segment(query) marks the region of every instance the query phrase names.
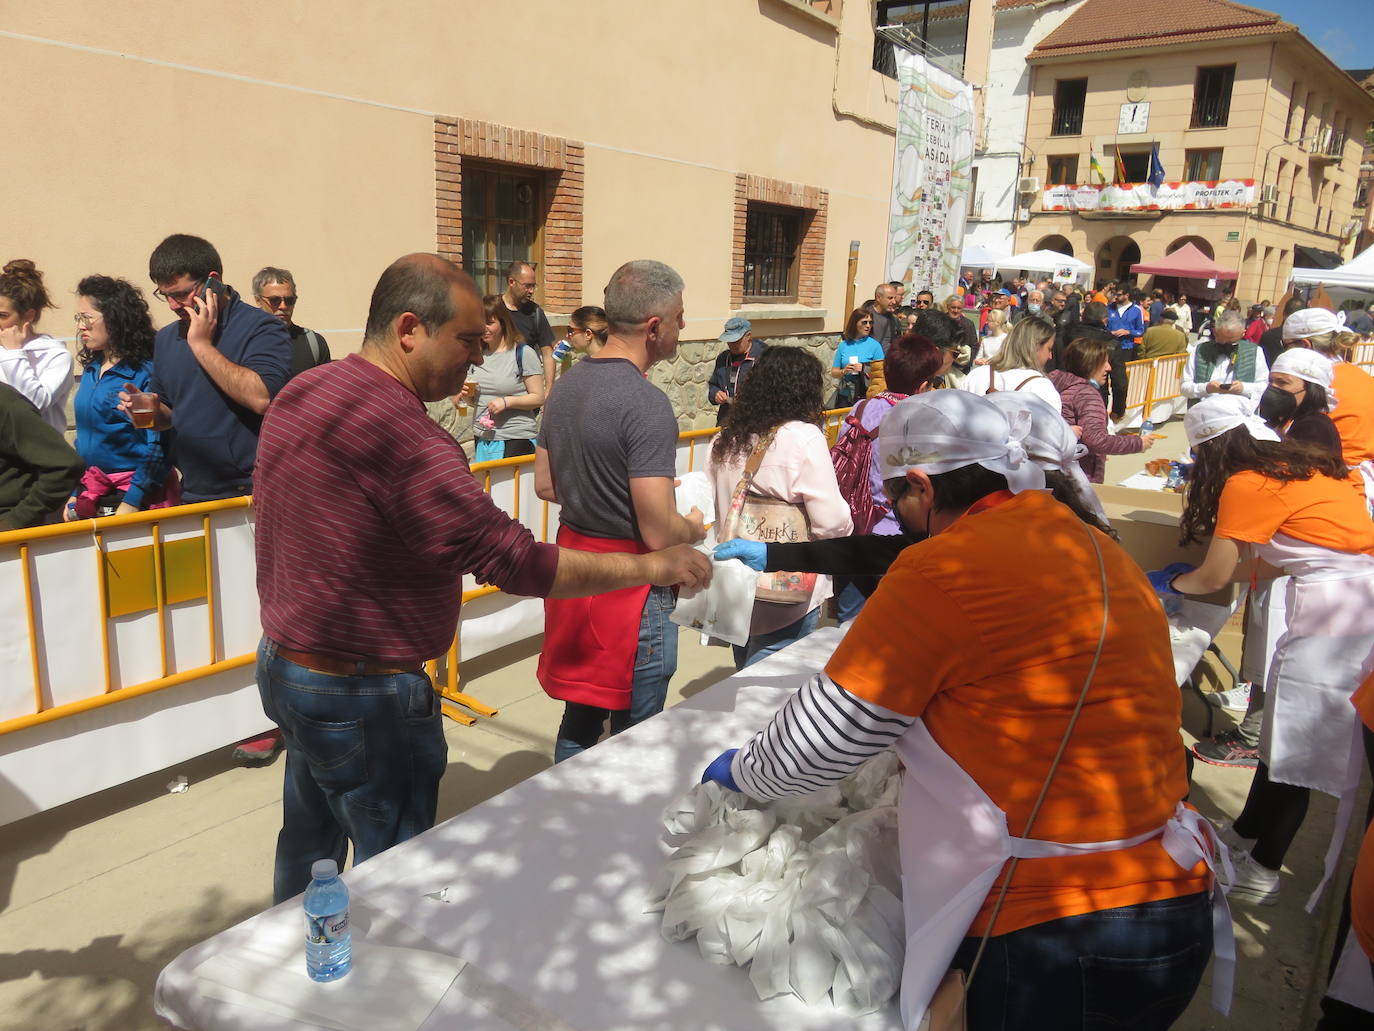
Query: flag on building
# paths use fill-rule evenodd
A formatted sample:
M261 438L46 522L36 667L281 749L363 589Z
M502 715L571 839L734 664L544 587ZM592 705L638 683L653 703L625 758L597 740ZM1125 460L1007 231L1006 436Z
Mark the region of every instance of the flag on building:
M1114 183L1118 185L1124 185L1128 183L1128 180L1123 160L1120 153L1119 146L1114 146L1115 160L1115 174Z
M1165 179L1165 173L1159 157L1159 145L1156 141L1152 147L1149 176L1147 181L1154 187L1159 188L1163 183Z
M1098 184L1104 184L1108 181L1105 173L1090 143L1090 180L1094 175Z

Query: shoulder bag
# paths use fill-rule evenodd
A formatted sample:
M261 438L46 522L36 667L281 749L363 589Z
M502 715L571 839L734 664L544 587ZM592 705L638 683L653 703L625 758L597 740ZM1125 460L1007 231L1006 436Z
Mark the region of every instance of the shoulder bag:
M760 437L746 463L743 474L732 496L721 539L726 540L737 537L764 543L796 543L811 540L809 520L802 505L768 497L752 492L753 481L776 434L776 428ZM755 596L757 601L781 604L798 604L808 600L816 584L817 573L774 571L759 573Z

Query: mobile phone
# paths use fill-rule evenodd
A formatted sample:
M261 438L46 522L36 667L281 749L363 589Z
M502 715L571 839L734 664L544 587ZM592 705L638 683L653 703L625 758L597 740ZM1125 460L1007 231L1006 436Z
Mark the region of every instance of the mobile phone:
M216 298L221 301L226 298L228 288L222 281L217 273L211 273L205 282L204 293L214 293Z

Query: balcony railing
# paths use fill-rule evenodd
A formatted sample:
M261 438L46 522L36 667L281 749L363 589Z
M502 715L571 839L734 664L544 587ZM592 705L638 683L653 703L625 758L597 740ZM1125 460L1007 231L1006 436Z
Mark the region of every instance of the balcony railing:
M1209 97L1198 99L1195 103L1190 128L1206 128L1227 127L1229 120L1229 97Z
M1058 136L1079 135L1082 131L1084 108L1081 104L1077 106L1056 107L1053 113L1051 135Z

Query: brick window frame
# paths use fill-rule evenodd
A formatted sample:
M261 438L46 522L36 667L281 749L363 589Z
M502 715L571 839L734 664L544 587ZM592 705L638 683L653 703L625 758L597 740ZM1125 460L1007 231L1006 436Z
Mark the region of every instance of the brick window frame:
M439 117L434 119L437 253L457 263L462 263L462 171L464 158L485 163L504 163L543 173L542 224L537 235L537 250L542 253L537 299L546 310L567 314L582 305L583 202L585 145L578 141L472 119Z
M821 306L828 207L828 190L749 174L736 174L735 179L730 302L731 308L738 309L744 305L744 253L749 204L754 203L798 209L802 211L802 234L798 252L797 296L795 304L812 307Z

